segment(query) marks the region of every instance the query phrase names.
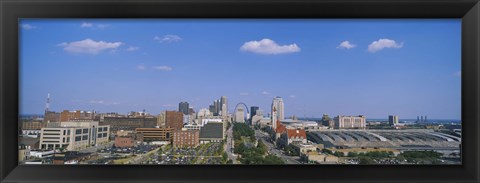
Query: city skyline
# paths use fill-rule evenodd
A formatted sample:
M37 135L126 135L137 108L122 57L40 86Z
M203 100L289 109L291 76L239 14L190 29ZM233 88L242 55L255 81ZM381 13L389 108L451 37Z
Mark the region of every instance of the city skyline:
M265 112L270 111L271 100L277 96L283 97L285 107L285 117L295 116L319 117L323 114L338 115L365 115L372 118L385 118L389 115L397 115L401 118L413 118L425 115L432 119L460 119L460 20L311 20L240 20L236 21L188 20L34 20L21 20L20 94L21 114L43 114L48 93L52 94L50 109L57 112L66 109L96 110L103 112L122 112L146 110L156 114L166 110L177 110L180 102L187 102L197 111L208 106L223 95L228 97L228 109L231 114L236 103L243 102L250 106L258 106Z

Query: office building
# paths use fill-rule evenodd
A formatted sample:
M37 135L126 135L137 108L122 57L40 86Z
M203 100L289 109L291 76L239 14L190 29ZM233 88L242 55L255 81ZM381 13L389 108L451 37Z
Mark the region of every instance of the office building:
M143 138L143 141L147 142L158 141L166 141L170 142L172 140L173 132L174 134L174 129L172 128L138 128L135 130L136 134L142 134Z
M219 111L220 113L221 107L220 100L215 100L214 103L214 116L219 116Z
M250 113L250 119L251 121L252 117L256 115L257 114L257 110L259 110L259 107L257 106L251 106Z
M79 110L73 111L64 110L64 111L60 113L60 121L64 121L79 120L93 120L95 115L95 112L89 111L83 111Z
M398 124L398 120L399 122L398 117L399 116L393 115L389 115L388 121L389 119L389 124L393 126Z
M182 148L185 147L197 147L199 144L199 131L197 130L191 130L181 129L183 130L178 130L174 131L173 136L173 146Z
M109 139L108 137L109 133L109 125L101 126L98 122L94 121L89 122L63 122L55 123L50 126L46 128L41 128L40 143L40 148L52 150L57 149L65 149L69 151L76 151L88 148L88 147L100 145L108 143Z
M209 110L212 115L216 114L215 113L215 107L212 103L212 105L209 105Z
M226 96L222 96L220 100L221 110L221 116L228 116L228 107L227 98Z
M172 128L176 131L177 130L181 130L183 127L183 115L185 115L181 112L173 111L166 111L166 127L168 128Z
M181 112L186 115L190 114L189 113L189 103L187 102L180 102L179 105L179 112Z
M365 129L366 127L366 117L362 115L358 116L342 116L340 115L334 118L335 126L336 129Z

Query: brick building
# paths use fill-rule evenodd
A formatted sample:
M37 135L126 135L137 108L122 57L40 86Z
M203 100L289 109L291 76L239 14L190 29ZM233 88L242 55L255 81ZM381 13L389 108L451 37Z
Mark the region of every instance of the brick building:
M174 111L166 111L165 121L167 129L168 128L172 128L175 130L173 131L181 130L183 127L183 114L182 112Z
M199 144L199 131L197 130L177 130L179 131L174 131L173 140L173 146L176 147L197 147Z
M119 148L130 147L134 147L135 145L135 139L131 136L119 136L115 137L115 147L121 147Z

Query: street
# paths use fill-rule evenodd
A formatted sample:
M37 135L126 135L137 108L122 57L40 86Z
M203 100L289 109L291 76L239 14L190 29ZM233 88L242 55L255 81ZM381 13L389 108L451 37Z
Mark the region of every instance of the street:
M228 158L228 159L232 160L233 164L238 164L237 159L236 161L237 156L235 155L233 151L234 147L233 134L233 125L231 125L229 129L227 131L227 135L226 142L224 146L224 150L226 151Z
M270 138L266 132L263 132L259 130L255 130L255 136L257 140L261 140L267 147L268 149L268 153L273 154L283 159L283 161L284 159L286 164L300 164L300 162L298 160L299 157L294 157L285 155L282 150L275 148L275 147L272 143L267 140L268 139Z

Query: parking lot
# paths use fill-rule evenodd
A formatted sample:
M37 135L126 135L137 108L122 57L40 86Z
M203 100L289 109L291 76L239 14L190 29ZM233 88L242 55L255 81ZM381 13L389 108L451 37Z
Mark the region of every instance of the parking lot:
M195 148L172 148L169 144L163 147L155 154L150 157L144 164L186 164L184 165L191 164L223 164L221 153L223 153L222 144L218 143L209 143L207 144L203 144Z

